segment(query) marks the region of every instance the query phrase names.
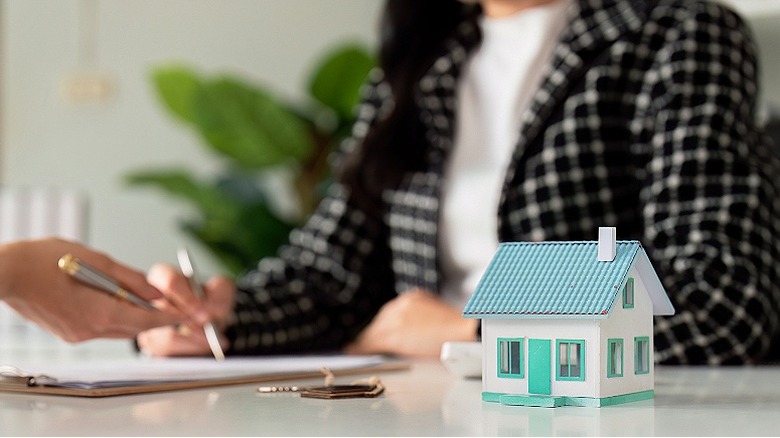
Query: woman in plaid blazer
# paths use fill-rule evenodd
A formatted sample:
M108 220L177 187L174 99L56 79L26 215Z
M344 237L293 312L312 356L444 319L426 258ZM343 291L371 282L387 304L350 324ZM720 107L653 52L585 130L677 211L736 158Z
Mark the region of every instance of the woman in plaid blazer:
M726 364L760 362L778 333L780 222L780 159L755 123L757 86L756 50L740 17L715 2L694 0L631 0L483 1L481 7L448 0L389 0L384 14L380 67L371 74L352 134L336 161L341 177L306 225L293 232L277 258L263 260L235 283L215 279L210 288L211 310L225 325L225 342L231 354L262 354L347 348L349 352L437 356L442 341L476 339L475 322L461 318L459 308L446 299L447 287L458 286L457 262L449 251L474 230L459 227L460 214L491 217L491 246L500 241L595 240L598 226L615 226L621 239L639 239L649 254L678 313L656 320L655 346L659 362ZM512 76L502 77L499 68L475 72L493 34L484 24L508 7L511 17L537 11L545 21L526 22L539 44L528 50L545 61L526 65L518 90L532 90L509 121L511 148L485 175L498 175L494 190L476 190L495 200L495 206L474 195L476 215L462 199L452 204L458 181L472 163L461 154L465 137L485 131L504 113L490 107L477 109L465 83L502 84L491 99L506 100L516 110ZM168 329L157 329L138 336L141 347L155 354L208 353L205 341L193 335L185 338ZM156 268L151 278L170 294L181 283L171 272ZM487 139L472 159L493 152ZM481 110L483 125L465 116ZM533 6L518 12L510 6ZM518 49L519 60L528 54Z

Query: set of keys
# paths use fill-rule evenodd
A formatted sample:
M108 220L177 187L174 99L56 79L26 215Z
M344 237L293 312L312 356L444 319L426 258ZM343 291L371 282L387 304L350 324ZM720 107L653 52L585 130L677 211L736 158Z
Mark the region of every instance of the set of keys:
M326 368L320 369L325 375L325 382L323 386L302 387L298 386L260 386L257 391L261 393L300 393L301 397L325 399L362 398L372 398L381 394L385 389L380 380L377 376L373 376L367 379L359 380L353 382L349 384L339 385L334 385L335 377L331 371Z

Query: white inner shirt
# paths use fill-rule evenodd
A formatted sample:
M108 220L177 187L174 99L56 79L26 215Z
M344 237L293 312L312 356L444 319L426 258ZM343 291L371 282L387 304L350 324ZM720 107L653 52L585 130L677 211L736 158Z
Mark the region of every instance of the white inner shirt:
M534 93L539 87L555 46L566 22L565 10L571 0L558 0L547 4L527 9L513 15L499 18L481 17L482 43L465 65L457 90L457 119L453 150L445 171L446 178L443 184L439 244L443 274L441 296L447 302L461 310L471 295L498 246L497 216L499 199L507 169L519 138L521 117L528 108Z

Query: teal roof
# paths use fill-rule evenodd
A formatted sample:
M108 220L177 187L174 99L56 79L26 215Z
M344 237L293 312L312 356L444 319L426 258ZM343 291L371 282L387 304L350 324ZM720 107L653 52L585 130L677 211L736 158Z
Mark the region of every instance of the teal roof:
M580 242L512 242L500 244L498 249L476 289L462 312L465 317L485 318L496 317L607 317L617 299L627 279L629 271L638 258L643 262L639 270L640 274L651 278L643 278L653 301L655 314L672 314L674 310L639 241L617 241L614 262L597 261L598 241Z

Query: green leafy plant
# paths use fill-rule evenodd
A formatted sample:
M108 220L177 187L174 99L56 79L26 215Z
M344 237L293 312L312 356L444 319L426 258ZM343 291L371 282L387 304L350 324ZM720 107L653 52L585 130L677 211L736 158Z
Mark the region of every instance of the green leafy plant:
M124 178L130 186L150 186L194 207L194 214L180 223L182 230L210 251L230 273L238 273L262 257L275 253L293 227L300 225L316 206L330 180L328 156L348 134L354 119L353 111L359 97L359 89L376 61L365 48L350 44L332 50L319 60L310 75L307 90L309 97L305 102L290 103L277 96L269 89L228 74L205 76L186 66L168 65L153 69L151 79L160 100L170 114L193 129L220 161L219 172L212 178L205 180L182 168L135 171ZM292 200L292 209L282 206Z

